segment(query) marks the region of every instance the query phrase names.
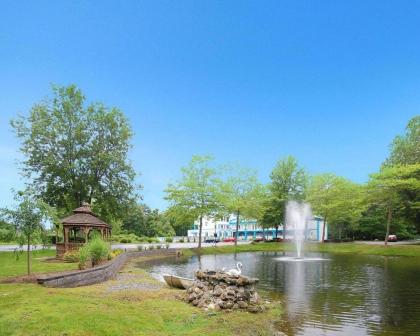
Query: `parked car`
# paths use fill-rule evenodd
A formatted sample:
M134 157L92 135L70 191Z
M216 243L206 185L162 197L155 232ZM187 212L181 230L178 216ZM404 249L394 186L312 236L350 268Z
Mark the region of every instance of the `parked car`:
M253 239L253 242L260 242L264 241L264 238L262 237L255 237L257 238Z
M207 238L203 241L206 243L218 243L221 241L217 238L210 237L208 238Z
M391 242L397 242L397 236L395 235L389 235L388 237L388 241Z
M235 242L236 238L234 237L230 237L223 239L223 242Z

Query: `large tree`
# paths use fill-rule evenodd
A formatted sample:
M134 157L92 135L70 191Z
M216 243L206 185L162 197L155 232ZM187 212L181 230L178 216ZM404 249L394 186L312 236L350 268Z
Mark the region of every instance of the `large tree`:
M285 208L287 201L292 200L300 201L304 199L305 195L306 177L304 169L300 167L296 159L291 156L286 157L286 158L279 160L270 175L271 183L269 184L270 194L270 203L266 210L271 214L267 214L268 223L271 221L276 228L276 239L277 237L278 228L283 222L283 239L286 239L286 234L287 228L284 220L285 216Z
M408 123L406 129L406 133L403 135L399 135L395 137L391 145L391 150L389 158L386 160L385 165L389 166L394 165L413 164L420 163L420 115L412 118Z
M169 200L172 207L180 208L180 211L187 211L196 218L199 218L199 235L198 248L201 248L203 218L206 216L212 216L218 209L216 181L216 169L211 165L212 157L208 156L193 156L188 166L181 168L182 178L174 183L170 183L165 191L166 195L165 199Z
M84 94L74 85L63 87L53 85L53 96L33 106L28 116L21 116L10 121L21 143L21 150L25 157L22 172L39 197L49 204L56 207L63 213L67 213L85 201L93 204L94 210L109 221L121 217L122 211L134 194L134 171L127 157L132 133L128 120L120 110L114 107L109 108L100 103L87 103Z
M229 213L234 213L236 216L236 234L235 245L237 245L240 219L240 215L250 218L257 216L261 202L261 198L264 197L264 187L258 180L256 173L247 169L239 168L235 169L230 169L225 179L222 179L218 182L219 186L218 195L219 201L223 208Z
M378 206L384 210L386 214L386 230L384 242L386 247L394 214L410 208L420 209L420 202L418 198L411 199L406 197L407 194L420 195L420 163L417 164L383 167L380 172L372 175L367 187L367 191L368 201L372 204Z

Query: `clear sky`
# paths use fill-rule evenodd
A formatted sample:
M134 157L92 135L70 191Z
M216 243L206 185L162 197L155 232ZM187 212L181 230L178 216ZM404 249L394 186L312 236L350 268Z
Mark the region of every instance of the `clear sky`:
M420 1L314 1L186 1L154 1L2 1L0 14L0 206L10 205L12 198L11 189L23 186L17 170L18 144L7 121L18 113L27 113L32 105L50 93L50 84L77 84L91 100L119 107L129 118L135 133L131 158L136 170L142 174L137 180L144 185L144 201L153 207L164 208L163 191L168 182L177 178L181 166L186 164L193 154L212 154L221 162L236 162L258 170L262 181L267 182L270 170L279 158L291 153L311 173L332 172L362 183L378 168L387 155L389 145L395 135L403 132L407 121L420 112Z

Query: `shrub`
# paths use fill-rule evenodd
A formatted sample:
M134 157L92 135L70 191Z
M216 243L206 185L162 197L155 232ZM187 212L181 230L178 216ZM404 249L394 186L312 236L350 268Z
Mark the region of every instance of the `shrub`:
M113 252L115 256L117 256L123 253L124 251L121 249L115 249L111 252Z
M149 243L153 243L154 242L154 238L147 238L147 242Z
M170 249L169 248L170 245L168 243L165 245L166 249Z
M167 243L172 243L173 242L173 238L171 237L166 237L165 240Z
M119 242L124 243L130 243L133 241L129 238L123 238L119 240L121 241Z
M93 264L97 264L98 263L106 258L107 258L109 251L109 245L101 239L99 238L94 238L93 240L88 243L88 244L90 255L92 259Z
M154 245L150 245L148 249L151 250L152 250L156 247Z
M156 247L157 249L161 249L163 247L161 245L157 245Z
M180 238L179 241L180 243L184 243L184 238Z
M90 253L88 244L86 244L79 249L79 268L82 269L84 268L86 263L90 257Z
M79 262L80 258L80 253L77 251L69 251L65 253L63 257L64 261L69 262Z

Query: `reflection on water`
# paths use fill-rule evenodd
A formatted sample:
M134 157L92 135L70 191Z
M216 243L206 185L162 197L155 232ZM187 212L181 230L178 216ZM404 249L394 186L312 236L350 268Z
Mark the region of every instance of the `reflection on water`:
M243 253L237 254L196 256L176 261L172 259L158 265L150 265L150 272L160 280L163 273L170 273L190 278L198 268L207 269L233 268L238 260L244 264L243 274L260 278L259 291L265 295L281 300L284 311L277 326L279 330L289 335L420 335L420 262L417 258L320 254L311 254L307 257L329 259L309 262L289 262L275 259L282 257L292 257L287 253L264 252L260 253Z

